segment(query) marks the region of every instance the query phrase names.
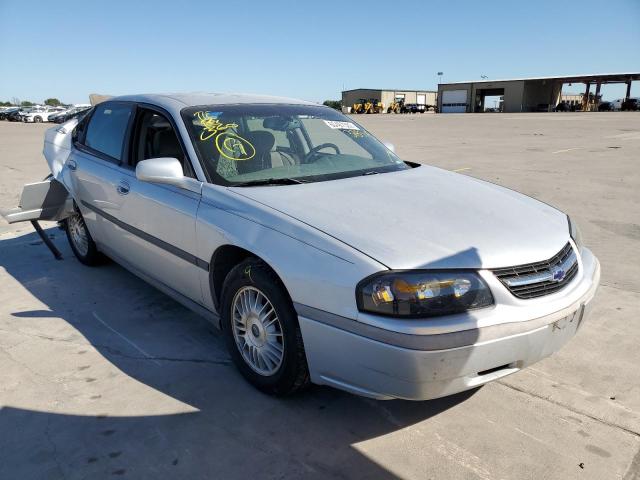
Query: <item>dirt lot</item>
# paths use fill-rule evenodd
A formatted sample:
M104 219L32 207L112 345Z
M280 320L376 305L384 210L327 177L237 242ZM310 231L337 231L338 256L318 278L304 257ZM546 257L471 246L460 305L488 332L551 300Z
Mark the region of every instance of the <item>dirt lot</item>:
M48 231L64 254L64 261L55 261L28 226L0 224L0 479L151 478L239 478L566 479L640 479L640 196L640 113L581 114L363 115L355 118L381 138L393 142L402 157L485 179L523 192L566 210L581 225L585 240L602 262L602 284L589 322L562 351L533 367L469 393L429 402L371 401L319 386L288 400L269 398L250 388L231 366L219 335L207 323L113 263L99 268L86 268L74 259L63 235L53 224ZM15 205L23 183L44 178L48 171L41 152L45 126L0 122L0 205Z

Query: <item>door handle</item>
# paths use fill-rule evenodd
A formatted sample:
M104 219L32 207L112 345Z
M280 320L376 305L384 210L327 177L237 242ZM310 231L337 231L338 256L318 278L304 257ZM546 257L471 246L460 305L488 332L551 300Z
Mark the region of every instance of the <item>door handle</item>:
M119 195L125 195L129 193L130 189L129 185L126 181L122 181L117 185L116 189Z
M67 165L69 169L70 170L75 171L77 168L77 164L75 160L68 160Z

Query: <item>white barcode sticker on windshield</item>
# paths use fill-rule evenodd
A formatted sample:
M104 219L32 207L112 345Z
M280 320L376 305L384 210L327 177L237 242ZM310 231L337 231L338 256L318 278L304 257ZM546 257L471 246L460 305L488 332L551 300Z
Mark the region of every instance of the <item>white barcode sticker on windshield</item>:
M333 129L357 130L359 130L359 128L354 124L350 122L336 121L332 121L324 120L324 123L328 126Z

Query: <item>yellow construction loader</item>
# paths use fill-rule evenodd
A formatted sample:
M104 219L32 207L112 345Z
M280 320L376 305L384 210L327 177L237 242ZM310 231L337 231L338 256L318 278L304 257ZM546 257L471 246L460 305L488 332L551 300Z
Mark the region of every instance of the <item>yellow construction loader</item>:
M376 99L359 99L359 101L353 104L352 108L351 113L360 114L364 113L368 114L373 113L381 113L385 110L383 104Z
M389 106L387 110L387 113L394 113L398 114L400 113L404 113L404 101L402 100L396 99L396 100L392 102Z

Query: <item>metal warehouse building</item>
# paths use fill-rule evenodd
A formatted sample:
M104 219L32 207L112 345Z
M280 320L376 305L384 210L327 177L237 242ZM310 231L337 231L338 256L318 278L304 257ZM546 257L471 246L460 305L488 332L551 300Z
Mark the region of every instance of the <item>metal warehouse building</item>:
M444 113L484 112L487 97L500 98L500 111L511 112L552 111L559 102L563 84L584 84L585 92L582 97L583 102L588 102L591 86L595 86L595 92L590 92L599 96L601 84L620 83L625 83L627 87L626 99L630 97L631 85L632 81L640 80L640 73L622 73L618 74L597 74L573 76L543 77L523 79L470 81L438 84L438 111Z
M405 104L429 105L436 106L436 92L428 90L409 90L387 89L368 89L360 88L342 92L342 105L345 107L350 107L361 99L373 99L377 100L383 104L386 109L393 101L403 100Z

